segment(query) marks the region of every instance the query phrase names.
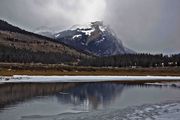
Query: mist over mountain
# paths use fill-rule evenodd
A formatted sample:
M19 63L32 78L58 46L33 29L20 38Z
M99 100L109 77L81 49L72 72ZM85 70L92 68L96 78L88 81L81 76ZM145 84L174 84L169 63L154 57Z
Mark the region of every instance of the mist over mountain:
M1 0L0 5L0 18L6 20L27 30L31 31L35 31L37 27L46 26L50 28L58 26L57 32L67 29L67 28L76 24L82 24L95 21L100 20L109 25L117 35L123 42L123 44L136 51L136 52L157 54L161 53L170 55L179 53L180 49L179 45L180 43L180 33L179 35L180 27L180 17L179 13L180 9L180 0L129 0L70 0L19 0Z

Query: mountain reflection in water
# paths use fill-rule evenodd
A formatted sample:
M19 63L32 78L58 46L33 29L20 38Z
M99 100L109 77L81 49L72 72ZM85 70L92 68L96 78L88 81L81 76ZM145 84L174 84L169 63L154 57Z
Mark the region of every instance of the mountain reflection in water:
M72 104L77 106L80 105L84 107L83 109L89 110L90 109L97 109L100 107L105 107L112 103L115 99L116 97L121 95L122 92L124 87L120 84L110 83L88 83L90 84L85 84L77 87L66 90L62 93L56 94L57 97L59 101L64 103L67 104Z

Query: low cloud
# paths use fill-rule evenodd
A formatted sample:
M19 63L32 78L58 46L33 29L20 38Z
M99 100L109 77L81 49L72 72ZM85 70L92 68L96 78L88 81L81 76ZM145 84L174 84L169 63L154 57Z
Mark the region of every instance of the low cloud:
M33 31L37 28L42 26L46 26L60 31L69 27L75 24L83 24L91 21L102 20L107 24L111 26L122 41L127 46L139 52L164 53L170 53L179 52L180 39L180 17L179 13L180 9L180 0L174 0L173 1L167 0L106 0L0 0L0 17L13 23L23 28Z

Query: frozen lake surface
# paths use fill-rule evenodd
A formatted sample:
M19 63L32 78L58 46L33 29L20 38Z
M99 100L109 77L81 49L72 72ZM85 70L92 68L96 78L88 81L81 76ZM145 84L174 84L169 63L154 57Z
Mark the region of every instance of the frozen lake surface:
M47 95L42 92L42 86L48 87L48 91L57 88L57 84L62 84L58 83L51 85L45 86L44 83L33 86L31 84L26 88L20 89L15 83L10 85L10 90L17 88L17 92L22 94L13 93L9 92L3 89L4 93L1 92L0 94L5 96L14 97L13 95L20 97L24 94L26 96L26 94L32 95L36 92L42 93L38 96L28 97L25 99L21 99L15 102L10 103L1 107L0 112L0 120L64 120L113 120L138 120L179 120L180 116L180 86L179 82L173 83L149 83L142 85L131 85L115 83L107 83L104 82L100 83L87 83L79 84L62 91L57 91ZM34 88L29 90L29 86ZM67 87L64 84L63 88Z
M19 75L15 75L11 77L6 77L2 76L0 77L0 81L1 83L16 82L16 83L19 82L90 82L107 81L128 81L145 80L180 80L180 76L33 76Z

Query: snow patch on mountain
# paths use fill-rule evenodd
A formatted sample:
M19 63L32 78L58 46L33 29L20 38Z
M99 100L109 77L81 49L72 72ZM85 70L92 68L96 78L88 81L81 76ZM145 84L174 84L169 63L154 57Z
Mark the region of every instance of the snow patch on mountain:
M105 32L107 28L104 26L99 26L99 29L103 32Z
M55 34L55 38L59 37L60 35L61 34L57 34L56 36Z
M93 28L89 29L81 30L77 30L83 33L86 33L84 34L90 36L92 33L93 32L96 30Z
M105 38L103 38L95 43L99 44L105 40Z
M77 35L73 36L73 39L81 37L80 33L79 35Z

